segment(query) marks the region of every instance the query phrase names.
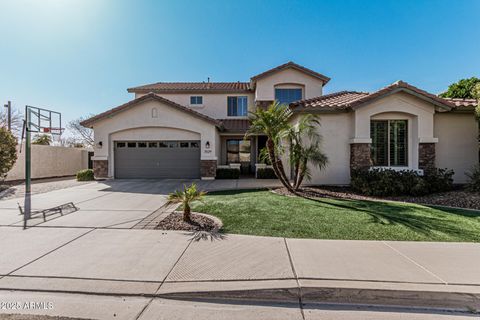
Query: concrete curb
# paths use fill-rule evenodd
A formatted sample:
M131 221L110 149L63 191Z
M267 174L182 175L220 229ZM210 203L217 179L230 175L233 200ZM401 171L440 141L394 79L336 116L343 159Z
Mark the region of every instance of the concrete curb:
M474 286L469 290L463 286L441 286L443 290L433 291L429 285L414 284L359 283L359 285L338 283L343 281L329 281L324 285L318 285L306 283L297 287L291 287L265 288L237 290L233 288L229 290L188 291L182 290L175 292L172 287L167 293L158 293L158 297L177 299L220 299L287 302L301 301L307 303L352 304L386 307L407 307L468 312L478 312L480 308L480 287Z

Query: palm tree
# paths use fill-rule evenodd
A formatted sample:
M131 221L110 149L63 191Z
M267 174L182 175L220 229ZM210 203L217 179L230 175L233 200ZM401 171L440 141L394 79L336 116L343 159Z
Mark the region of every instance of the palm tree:
M254 135L265 134L267 137L266 147L269 159L275 173L281 182L289 191L294 192L294 191L285 173L284 167L280 157L283 150L281 143L287 136L291 126L289 122L292 112L288 106L275 101L266 109L259 108L254 112L250 112L250 118L251 124L249 130L246 132L245 137L250 137Z
M310 169L308 165L309 163L317 167L321 170L328 164L328 157L321 151L320 144L322 138L317 129L320 124L318 117L312 114L308 114L303 116L298 123L290 128L288 135L290 142L290 163L293 169L293 188L298 191L304 179L310 180L311 176Z
M183 190L177 190L173 193L169 194L168 199L169 203L181 203L183 208L183 221L190 223L191 221L191 206L190 208L192 202L198 200L202 200L202 197L207 193L203 191L198 191L195 183L192 183L188 188L185 184Z

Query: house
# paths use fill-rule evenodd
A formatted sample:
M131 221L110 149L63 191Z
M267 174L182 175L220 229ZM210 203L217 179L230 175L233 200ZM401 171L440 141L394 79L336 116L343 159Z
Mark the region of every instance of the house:
M259 152L265 145L266 137L258 136L245 140L243 135L249 127L248 112L277 100L290 105L294 113L291 122L296 122L303 113L314 113L320 116L321 125L318 129L323 137L322 148L329 158L329 165L322 172L313 170L311 184L349 184L351 169L370 166L417 170L435 167L454 169L456 183L466 182L465 172L478 162L478 125L474 116L475 100L443 99L400 80L373 93L350 91L344 91L323 95L323 88L331 78L292 62L289 62L252 77L249 82L216 82L172 83L162 82L130 88L128 92L135 94L133 100L86 120L82 124L93 129L95 134L94 170L97 177L123 178L191 178L214 179L218 167L225 166L240 167L243 174L253 173L259 160Z

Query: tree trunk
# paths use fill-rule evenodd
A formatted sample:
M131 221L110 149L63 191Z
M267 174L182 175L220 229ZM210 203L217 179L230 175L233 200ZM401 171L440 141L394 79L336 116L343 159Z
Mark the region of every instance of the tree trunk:
M191 209L189 205L187 204L184 205L183 216L183 221L190 223L191 221Z
M307 163L305 163L302 165L302 169L300 171L298 179L295 185L295 190L298 190L300 187L303 180L304 180Z
M275 147L273 142L269 137L267 140L267 148L270 160L272 164L273 168L274 171L280 181L287 189L288 190L292 192L294 191L287 178L286 177L284 170L283 165L281 161L277 156L275 151Z

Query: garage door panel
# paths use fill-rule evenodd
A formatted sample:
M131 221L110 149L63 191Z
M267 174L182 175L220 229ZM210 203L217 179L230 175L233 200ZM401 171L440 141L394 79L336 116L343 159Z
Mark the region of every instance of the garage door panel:
M189 146L195 145L196 147L181 148L179 147L174 148L150 147L127 147L126 142L115 142L115 178L200 178L200 154L199 141L187 141ZM178 141L171 141L176 143L180 145Z

